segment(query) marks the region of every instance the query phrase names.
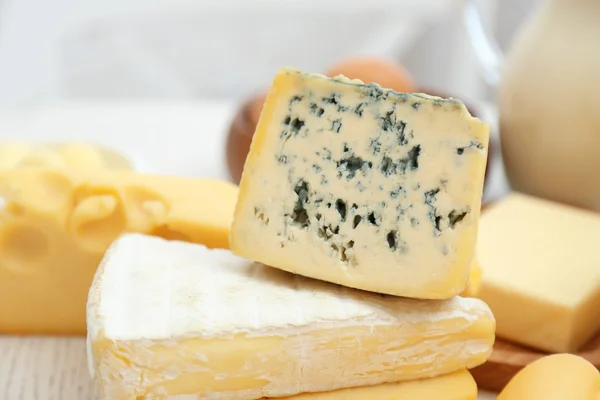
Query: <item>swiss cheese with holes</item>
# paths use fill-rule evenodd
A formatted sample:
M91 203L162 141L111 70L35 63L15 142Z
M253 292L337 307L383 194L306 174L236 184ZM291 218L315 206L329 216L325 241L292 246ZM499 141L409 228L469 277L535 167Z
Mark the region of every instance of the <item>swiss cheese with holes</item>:
M0 215L0 333L49 333L82 334L86 331L85 308L87 294L96 269L108 246L123 232L138 232L162 237L200 243L212 248L227 248L229 228L237 195L237 186L224 182L174 177L145 175L132 172L113 172L101 169L81 171L62 169L34 168L4 171L0 173Z

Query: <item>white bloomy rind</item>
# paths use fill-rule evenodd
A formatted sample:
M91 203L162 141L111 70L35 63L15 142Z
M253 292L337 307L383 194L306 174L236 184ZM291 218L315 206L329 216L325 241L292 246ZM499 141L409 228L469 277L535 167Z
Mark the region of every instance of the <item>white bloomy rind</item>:
M336 382L339 387L381 383L371 368L386 364L395 369L403 363L417 366L431 356L445 363L450 358L456 358L456 370L466 367L474 356L489 354L493 340L465 335L464 340L445 340L443 335L409 344L406 334L420 324L431 324L432 329L443 329L435 323L459 320L449 328L449 335L458 335L478 320L494 320L489 308L480 300L460 297L442 301L425 301L386 296L347 288L298 276L240 258L225 250L212 250L200 245L173 241L137 234L127 234L118 239L107 252L98 270L90 291L87 309L89 366L95 381L109 381L110 377L97 375L106 373L106 368L98 368L104 360L94 359L93 345L96 340L105 340L121 343L130 350L159 344L171 346L186 338L205 340L229 338L241 333L247 338L272 336L285 338L280 351L306 353L297 362L310 362L326 366L331 358L315 349L316 343L308 346L309 334L330 329L333 338L343 328L389 326L398 326L397 335L392 335L384 347L373 352L370 365L346 365L346 373L369 375L357 382ZM280 377L264 376L269 383L264 390L269 393L287 395L299 367L291 364L282 374L290 376L287 383ZM133 364L117 372L123 377L119 385L139 385L145 367ZM184 368L161 372L161 379L168 380L187 372L203 370L203 354L195 354L197 361ZM250 390L231 392L228 397L213 397L221 399L254 399L257 393ZM308 382L303 389L330 390L334 388Z

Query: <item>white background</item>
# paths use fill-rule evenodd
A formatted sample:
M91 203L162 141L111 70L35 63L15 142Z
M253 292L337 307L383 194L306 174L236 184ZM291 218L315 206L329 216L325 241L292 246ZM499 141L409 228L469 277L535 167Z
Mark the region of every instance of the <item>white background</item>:
M341 57L358 54L383 54L404 63L421 85L446 91L465 100L493 99L493 93L482 82L476 60L463 26L461 12L464 0L154 0L0 0L0 106L27 106L43 104L63 98L99 97L240 98L268 83L275 70L284 63L317 72ZM515 29L527 16L536 0L478 0L483 19L505 49L510 42Z

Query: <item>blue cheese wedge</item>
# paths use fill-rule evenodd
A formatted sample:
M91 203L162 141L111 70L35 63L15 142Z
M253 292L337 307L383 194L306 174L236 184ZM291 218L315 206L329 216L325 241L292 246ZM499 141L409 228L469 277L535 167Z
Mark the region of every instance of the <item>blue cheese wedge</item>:
M489 139L489 125L471 116L461 101L418 94L405 94L342 77L330 78L286 68L279 71L268 94L244 169L230 240L231 249L236 254L291 272L351 287L387 294L426 299L450 298L465 289L474 253Z

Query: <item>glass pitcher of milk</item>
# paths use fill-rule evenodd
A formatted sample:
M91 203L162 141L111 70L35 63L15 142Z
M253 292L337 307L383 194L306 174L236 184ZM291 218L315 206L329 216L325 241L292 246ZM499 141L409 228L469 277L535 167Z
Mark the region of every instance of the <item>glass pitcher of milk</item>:
M600 212L600 0L545 0L533 16L516 35L516 39L506 55L502 54L493 40L487 35L477 12L474 0L467 0L464 9L465 22L484 73L485 80L497 89L497 96L502 153L508 179L514 190Z

